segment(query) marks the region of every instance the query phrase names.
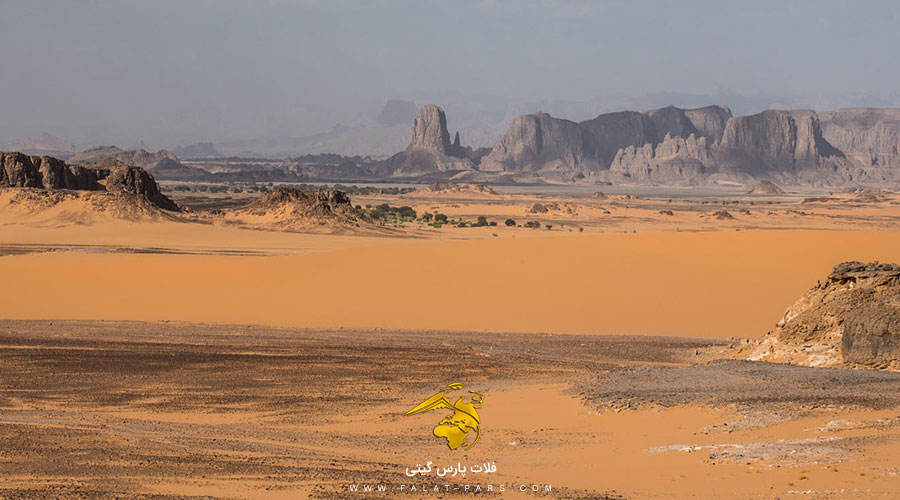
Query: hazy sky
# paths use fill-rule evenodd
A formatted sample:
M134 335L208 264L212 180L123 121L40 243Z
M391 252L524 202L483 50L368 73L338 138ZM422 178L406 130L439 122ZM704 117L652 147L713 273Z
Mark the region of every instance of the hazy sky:
M0 141L33 136L45 131L82 143L115 143L128 146L141 139L158 148L204 140L223 140L272 135L301 136L330 129L336 123L353 123L375 114L387 98L422 99L449 93L478 102L629 99L662 92L713 95L720 89L747 96L775 96L787 103L898 103L900 2L888 1L779 0L775 1L458 1L164 1L78 1L0 0Z

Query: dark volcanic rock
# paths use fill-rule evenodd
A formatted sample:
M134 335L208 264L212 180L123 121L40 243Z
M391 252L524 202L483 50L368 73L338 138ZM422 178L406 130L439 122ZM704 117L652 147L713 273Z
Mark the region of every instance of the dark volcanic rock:
M35 188L50 190L75 190L119 192L132 193L143 197L159 207L168 210L179 210L176 204L160 192L158 185L152 176L141 168L127 165L117 160L107 159L100 163L87 165L69 165L61 160L46 156L42 157L30 156L15 152L2 152L0 156L0 187Z
M288 186L279 186L272 191L255 200L246 206L244 210L249 213L256 215L267 215L282 212L278 215L286 215L314 219L332 219L344 221L357 221L358 217L351 204L350 199L345 192L337 190L302 191Z

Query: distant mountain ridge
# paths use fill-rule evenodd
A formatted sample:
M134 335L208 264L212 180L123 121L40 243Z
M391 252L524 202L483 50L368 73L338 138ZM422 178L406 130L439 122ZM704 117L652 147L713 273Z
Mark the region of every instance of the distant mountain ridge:
M142 168L157 178L163 180L202 180L212 178L206 170L188 166L180 162L174 154L166 150L151 152L144 149L136 149L124 150L115 146L97 146L78 152L67 160L72 164L87 164L96 163L108 158L113 158L125 164Z
M580 123L557 118L541 112L518 116L486 156L459 154L464 148L457 143L449 145L443 109L430 105L422 108L414 126L413 139L406 150L375 166L378 177L409 178L418 177L457 180L484 180L569 182L573 181L681 185L703 185L723 182L753 185L762 179L787 185L835 186L900 184L900 109L858 108L830 111L820 115L810 110L767 110L750 116L733 116L728 106L715 106L687 109L670 106L642 113L633 111L606 113ZM420 124L425 118L439 125L420 140L419 135L431 129Z

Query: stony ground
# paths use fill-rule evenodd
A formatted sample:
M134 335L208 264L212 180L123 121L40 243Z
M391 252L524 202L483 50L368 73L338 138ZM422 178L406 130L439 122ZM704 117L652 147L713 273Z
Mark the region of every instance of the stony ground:
M440 387L448 380L486 381L573 382L620 365L681 363L697 349L709 346L713 341L670 338L479 334L432 332L293 331L246 326L160 323L3 321L0 325L0 426L0 498L180 498L184 495L139 496L143 485L169 481L240 481L272 484L274 489L355 480L403 481L395 472L371 472L395 468L333 456L310 445L324 439L313 426L383 403L415 400L424 388ZM349 447L361 445L348 436L329 435L327 441ZM580 498L580 493L558 490L558 498ZM333 498L334 491L320 488L314 495Z
M723 360L706 361L696 353L722 348L722 342L680 338L369 331L301 331L241 325L204 325L176 323L1 321L0 330L0 498L128 499L223 498L367 498L342 491L337 485L355 481L397 485L409 482L397 468L420 443L420 436L343 432L341 423L359 421L372 407L408 406L452 379L487 384L494 388L542 384L565 385L583 398L586 407L615 410L686 405L733 409L744 418L703 431L714 433L761 427L798 418L823 407L883 410L900 408L900 373L810 368L758 362ZM709 463L816 461L850 453L863 437L836 440L705 445L701 448ZM548 497L568 499L620 498L614 493L576 491L558 487ZM891 418L870 424L894 429L900 420ZM463 494L450 492L436 498L453 498Z

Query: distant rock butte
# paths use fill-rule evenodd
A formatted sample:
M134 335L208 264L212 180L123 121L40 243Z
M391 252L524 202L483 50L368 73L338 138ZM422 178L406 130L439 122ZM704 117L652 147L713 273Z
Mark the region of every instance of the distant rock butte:
M900 369L900 266L894 264L846 262L836 266L825 281L818 283L789 308L774 330L753 346L749 359L792 363L810 366L858 366L876 368Z
M437 106L429 104L421 107L414 122L410 143L406 149L375 165L372 172L378 177L417 177L438 173L456 173L473 170L479 160L478 156L471 148L463 147L459 144L459 135L451 142L444 111Z
M79 165L70 165L61 160L49 156L37 157L15 152L1 152L0 157L0 187L23 188L35 188L49 190L65 190L106 191L112 193L128 193L139 195L160 208L167 210L179 210L176 204L160 192L159 187L154 178L143 169L138 167L127 165L115 159L106 159L99 163Z

